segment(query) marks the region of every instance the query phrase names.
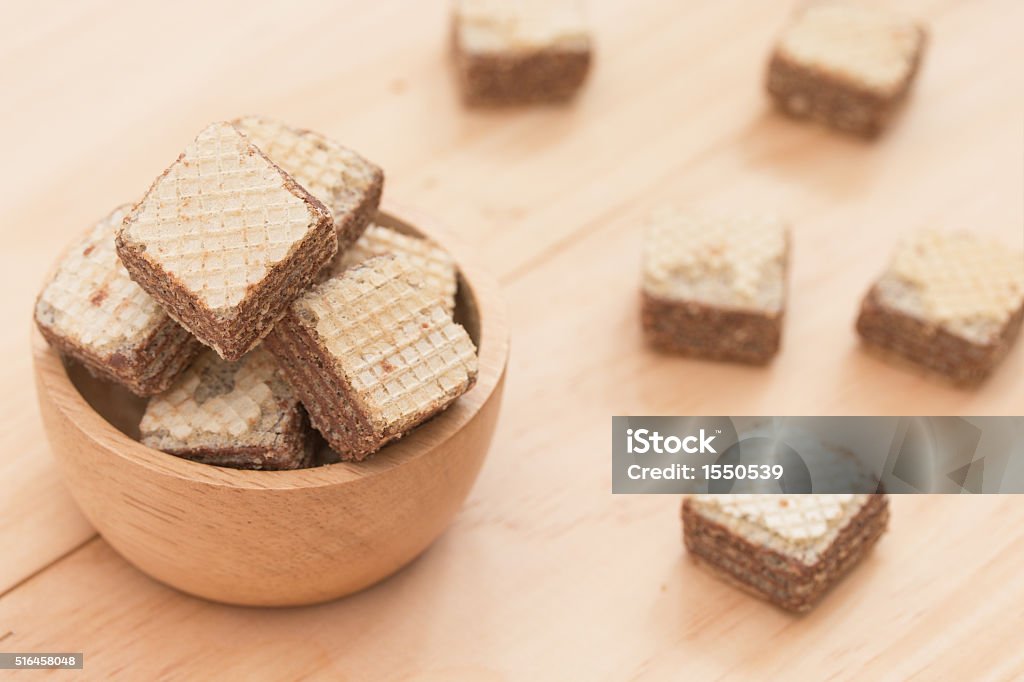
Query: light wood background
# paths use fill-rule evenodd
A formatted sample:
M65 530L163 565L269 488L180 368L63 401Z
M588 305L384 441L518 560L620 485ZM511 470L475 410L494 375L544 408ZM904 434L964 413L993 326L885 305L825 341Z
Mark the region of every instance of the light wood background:
M795 619L720 584L684 560L675 498L610 495L608 421L611 414L1020 414L1024 405L1024 348L1017 348L996 376L979 391L961 392L881 363L859 350L852 326L859 297L901 233L928 225L984 230L1020 247L1024 222L1024 50L1020 38L1024 6L1015 0L907 0L896 5L927 20L933 38L910 106L889 134L871 145L782 119L769 111L760 86L766 52L791 3L763 1L682 2L651 0L590 1L597 44L596 70L573 107L471 113L460 108L446 54L446 7L442 1L218 2L138 3L80 0L51 7L15 0L0 7L1 185L0 375L0 650L85 651L86 678L286 678L464 680L892 677L1012 679L1024 676L1024 498L897 498L891 531L868 561L809 617ZM448 533L422 558L391 580L354 597L315 608L269 611L222 607L184 596L147 579L117 556L78 514L56 473L31 394L28 333L33 298L44 271L67 240L116 204L136 199L204 124L251 111L325 131L380 163L387 172L387 196L431 215L473 245L501 279L510 305L513 346L504 410L489 461L466 507ZM769 368L757 369L659 357L642 347L636 305L641 223L652 205L734 203L781 210L795 223L794 271L782 353Z

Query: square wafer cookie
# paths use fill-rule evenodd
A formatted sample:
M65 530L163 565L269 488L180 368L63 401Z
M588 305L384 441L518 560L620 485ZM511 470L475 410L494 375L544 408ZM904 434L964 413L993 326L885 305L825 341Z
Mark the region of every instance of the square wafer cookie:
M218 122L204 129L171 166L153 184L143 199L127 216L117 238L117 252L134 280L163 306L179 323L226 359L237 360L259 342L294 299L308 287L337 250L337 238L328 209L279 168L231 124Z
M857 495L843 494L786 495L735 494L731 495L697 495L685 498L682 509L685 545L693 557L719 577L753 594L791 611L806 612L866 554L887 528L889 516L888 498L883 494Z
M1009 351L1019 334L1024 316L1024 252L1008 248L997 241L969 233L926 230L913 235L898 246L886 270L870 289L862 302L856 328L867 345L964 385L976 384L988 377Z
M313 438L304 409L288 385L279 374L277 362L268 351L258 348L237 362L224 361L212 351L206 350L169 390L150 399L140 425L141 441L149 447L199 462L226 467L252 469L293 469L309 465L313 454Z
M561 101L570 98L582 85L590 68L592 47L581 0L456 0L452 20L452 36L456 65L465 101L471 105L498 105Z
M152 395L166 389L201 349L201 344L164 312L157 302L133 281L117 256L114 243L115 235L131 205L119 207L88 230L86 234L72 245L37 298L34 315L37 326L50 344L80 362L96 375L120 383L139 396Z
M331 210L338 237L339 254L359 238L376 213L382 193L384 178L382 170L355 152L316 132L293 128L275 120L253 116L238 118L232 123L271 159Z
M371 258L384 255L402 256L415 268L426 288L436 293L449 313L454 312L457 287L457 270L454 260L444 249L427 239L405 234L393 229L372 224L353 246L336 257L330 275L335 276Z
M642 326L651 345L662 350L711 359L759 363L767 362L778 352L785 306L789 243L788 228L779 218L766 215L746 214L686 213L664 208L653 215L647 230L644 252L642 295Z
M361 460L440 411L472 386L478 374L475 347L464 328L455 323L435 294L423 286L413 266L402 257L384 256L371 259L319 285L296 301L265 342L278 358L284 373L306 407L314 425L343 460Z
M926 42L926 32L919 24L883 9L848 0L824 0L804 5L781 34L770 61L767 78L767 89L777 106L791 116L812 118L838 129L870 137L882 131L906 96L918 70Z

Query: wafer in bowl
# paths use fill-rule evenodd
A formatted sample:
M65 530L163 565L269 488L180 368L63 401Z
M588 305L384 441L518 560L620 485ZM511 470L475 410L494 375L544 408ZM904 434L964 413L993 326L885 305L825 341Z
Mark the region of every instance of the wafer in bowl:
M500 407L508 349L503 303L487 270L474 263L472 256L427 219L390 208L377 213L374 222L408 234L429 237L453 256L460 269L455 317L478 350L479 371L474 386L442 412L364 461L282 471L254 471L210 466L157 451L137 441L145 403L128 392L105 390L110 386L62 359L37 333L33 346L37 392L45 429L66 484L83 512L110 545L146 574L186 592L221 602L250 605L294 605L320 602L346 595L378 582L413 560L445 530L468 494L487 453Z

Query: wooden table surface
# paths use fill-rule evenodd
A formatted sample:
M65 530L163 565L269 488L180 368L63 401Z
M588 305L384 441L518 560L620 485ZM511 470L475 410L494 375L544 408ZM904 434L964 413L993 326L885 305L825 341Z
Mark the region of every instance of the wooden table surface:
M872 145L783 119L769 110L761 86L766 53L791 4L742 0L682 3L663 0L590 1L597 44L595 71L580 99L570 107L468 112L459 105L446 52L446 5L439 1L264 3L187 1L161 4L82 0L49 9L17 0L0 8L2 282L0 484L0 650L85 651L85 678L470 680L891 677L1024 678L1024 497L907 497L894 500L892 530L862 567L805 619L788 616L715 581L684 558L675 496L611 496L608 433L612 414L1020 414L1024 405L1024 349L1018 346L993 380L975 392L956 390L882 363L859 350L852 326L859 298L900 235L925 226L978 229L1020 246L1024 219L1024 50L1020 38L1024 6L1015 0L906 0L901 8L926 20L933 38L911 104L888 135ZM356 596L318 607L278 610L233 609L184 596L149 579L122 560L81 517L58 478L32 395L28 333L34 294L62 244L118 203L135 200L204 124L253 111L327 132L385 167L388 197L434 217L477 249L504 285L514 335L505 404L490 458L463 512L436 545L399 575ZM770 367L759 369L660 357L646 350L638 333L637 290L641 224L653 205L737 204L781 211L795 223L794 265L782 353Z

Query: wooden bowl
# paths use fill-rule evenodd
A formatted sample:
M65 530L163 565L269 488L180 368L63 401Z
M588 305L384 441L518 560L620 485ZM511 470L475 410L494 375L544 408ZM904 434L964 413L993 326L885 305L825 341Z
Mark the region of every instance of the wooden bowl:
M145 402L120 388L96 379L78 365L66 365L35 331L33 350L38 399L47 435L68 487L84 514L113 548L145 573L185 592L221 602L245 605L299 605L325 601L349 594L380 581L413 560L443 532L464 501L480 469L492 437L501 400L508 347L503 305L494 282L459 246L418 218L404 219L382 210L376 222L411 233L428 235L452 253L461 268L456 317L467 329L480 351L477 384L447 410L360 464L341 463L297 471L252 471L228 469L188 461L148 448L135 440Z

